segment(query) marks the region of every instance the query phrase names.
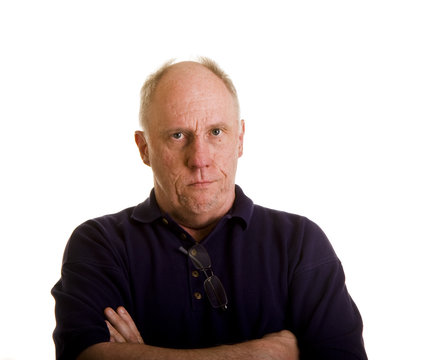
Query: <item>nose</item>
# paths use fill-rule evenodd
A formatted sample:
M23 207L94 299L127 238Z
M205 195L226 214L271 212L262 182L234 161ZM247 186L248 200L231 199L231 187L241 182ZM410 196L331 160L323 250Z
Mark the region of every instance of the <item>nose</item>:
M191 144L187 148L186 159L187 157L187 166L193 169L198 168L202 168L210 166L211 160L211 155L209 145L206 140L200 137L196 137L192 139Z

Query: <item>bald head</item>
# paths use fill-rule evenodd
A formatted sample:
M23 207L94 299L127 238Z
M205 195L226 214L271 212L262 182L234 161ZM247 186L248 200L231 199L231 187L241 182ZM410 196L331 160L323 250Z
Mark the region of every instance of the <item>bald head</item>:
M158 70L148 77L142 88L141 93L140 122L143 129L147 132L150 119L150 112L152 109L152 103L159 99L161 103L168 100L162 98L166 93L166 96L173 96L177 101L188 102L195 101L197 95L204 99L207 95L207 91L220 91L222 95L226 94L230 97L239 121L239 104L236 90L231 80L219 67L216 63L209 59L205 58L201 58L199 62L187 61L174 64L172 61L167 62ZM178 94L184 94L184 97L180 96L178 100Z
M154 180L154 190L157 202L162 211L169 214L183 227L192 231L192 236L202 237L201 232L205 229L210 229L232 206L235 196L235 178L238 160L243 151L244 122L240 121L235 90L226 75L218 74L203 64L195 62L182 62L174 64L168 64L148 79L142 90L142 105L141 112L144 131L135 131L135 139L143 162L152 168Z

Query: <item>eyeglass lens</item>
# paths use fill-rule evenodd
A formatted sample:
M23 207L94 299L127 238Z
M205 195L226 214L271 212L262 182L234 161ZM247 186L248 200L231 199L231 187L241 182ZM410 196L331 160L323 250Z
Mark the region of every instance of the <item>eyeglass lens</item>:
M211 304L213 308L221 308L226 310L227 306L227 298L226 293L222 284L220 280L217 276L213 275L205 279L204 286L205 290Z

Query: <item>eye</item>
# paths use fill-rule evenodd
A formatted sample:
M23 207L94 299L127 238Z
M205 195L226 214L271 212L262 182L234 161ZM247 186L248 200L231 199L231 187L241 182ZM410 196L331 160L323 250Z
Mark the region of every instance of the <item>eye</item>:
M211 132L213 136L217 136L221 134L222 130L217 128L215 130L214 128Z
M178 133L173 133L172 136L172 138L177 139L177 140L182 138L183 135L182 132L176 132Z

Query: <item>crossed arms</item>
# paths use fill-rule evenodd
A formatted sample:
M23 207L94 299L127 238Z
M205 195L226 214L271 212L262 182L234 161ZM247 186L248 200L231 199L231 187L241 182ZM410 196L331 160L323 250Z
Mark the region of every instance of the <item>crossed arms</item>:
M95 360L99 359L152 360L216 360L220 359L231 360L299 360L299 353L296 338L292 333L286 330L279 332L266 335L261 339L249 341L233 345L224 345L211 348L182 350L163 348L151 346L144 344L143 340L136 326L128 312L123 307L119 307L116 312L110 308L105 308L106 323L110 333L110 341L93 345L86 349L78 356L77 360Z
M298 231L301 235L295 246L280 252L278 243L270 242L265 246L260 244L260 249L266 249L266 255L256 256L258 246L238 247L230 254L243 253L235 259L247 259L242 267L242 277L238 275L237 280L254 277L257 291L255 296L243 296L245 286L240 280L230 287L231 292L248 301L240 301L231 318L216 330L217 341L207 338L203 343L236 344L208 348L175 350L176 346L189 347L192 336L207 334L197 334L195 329L201 329L202 319L197 319L194 330L184 314L182 305L186 303L186 290L172 294L181 301L176 307L172 299L173 311L166 307L166 301L155 307L154 299L167 299L161 287L155 288L154 295L140 290L150 289L149 284L162 282L161 274L172 271L175 258L171 248L167 253L167 261L160 261L160 272L151 277L150 262L139 262L127 255L151 251L152 256L159 253L160 241L141 242L143 249L130 244L131 252L126 249L126 241L114 241L119 235L114 226L107 226L110 219L106 218L102 223L92 221L77 229L69 242L64 257L61 280L54 286L52 293L56 300L56 312L57 324L54 335L58 359L73 359L79 354L79 359L175 359L224 360L245 359L297 359L299 347L303 359L367 359L362 341L362 321L358 310L347 291L342 267L324 235L316 226L308 222ZM240 315L244 315L242 328L253 329L256 320L264 324L262 330L236 336L224 325L234 323ZM103 309L110 305L116 309L119 304L124 304L127 309L137 315L134 320L143 327L145 341L158 347L145 344L129 314L122 310L116 312L106 309L106 318L109 323L107 331ZM138 293L131 291L133 283L125 274L132 265L138 275L145 275L144 279L137 278ZM178 278L182 284L186 275L185 262L181 264L172 281ZM258 304L265 304L265 319L256 310ZM294 332L296 337L287 331L275 332L287 326ZM290 264L293 270L288 272L282 267ZM144 304L138 309L134 304L134 294L138 304ZM271 254L279 254L273 261L265 261L273 258ZM262 337L256 340L246 341L239 340ZM192 309L187 305L185 309L189 314ZM229 332L219 337L222 330ZM178 333L179 329L192 331ZM252 258L257 262L251 266ZM256 265L266 263L266 267ZM268 274L278 274L270 278ZM202 344L192 340L192 344ZM288 314L288 320L283 317Z

